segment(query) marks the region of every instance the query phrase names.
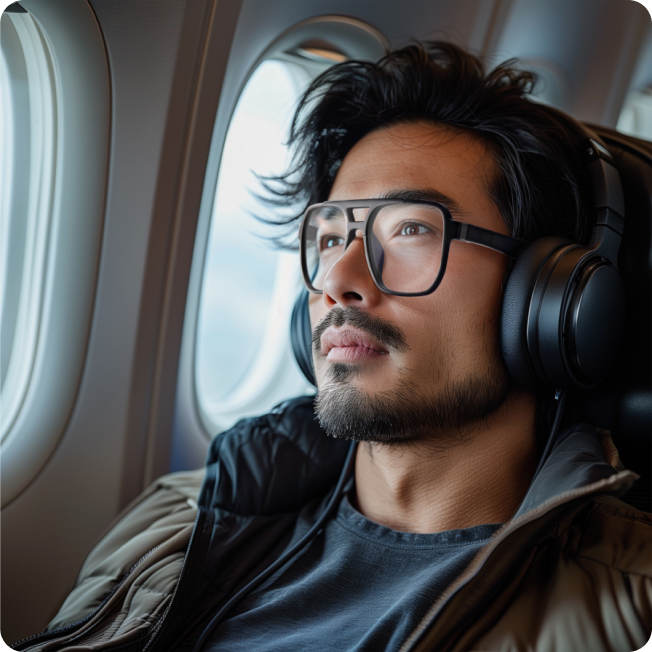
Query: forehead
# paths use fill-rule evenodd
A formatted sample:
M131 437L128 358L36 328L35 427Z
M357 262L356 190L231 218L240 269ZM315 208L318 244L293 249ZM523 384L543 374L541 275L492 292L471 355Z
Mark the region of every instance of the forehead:
M487 189L497 170L490 150L477 138L467 133L431 123L422 122L398 124L372 132L356 143L344 159L334 181L329 200L361 199L379 197L391 191L410 190L433 190L448 196L459 205L462 215L460 219L497 231L506 232L505 225L496 206L488 195Z

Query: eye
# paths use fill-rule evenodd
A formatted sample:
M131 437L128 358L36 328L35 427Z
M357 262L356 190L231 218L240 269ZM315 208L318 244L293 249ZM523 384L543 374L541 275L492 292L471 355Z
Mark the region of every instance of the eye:
M320 240L320 251L331 248L343 245L345 239L340 236L333 234L323 236Z
M400 235L405 236L414 236L429 233L430 229L425 226L421 224L415 223L407 223L402 226L400 231Z

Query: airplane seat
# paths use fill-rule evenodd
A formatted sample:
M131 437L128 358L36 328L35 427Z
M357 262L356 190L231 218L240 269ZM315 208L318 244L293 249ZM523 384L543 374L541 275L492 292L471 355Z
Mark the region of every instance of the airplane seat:
M597 427L609 429L624 465L642 476L622 499L639 510L652 511L652 143L622 134L612 129L591 124L587 125L601 137L614 157L620 174L625 201L625 225L619 257L619 267L626 294L626 318L625 333L616 363L606 380L595 389L579 392L574 398L574 417L583 419Z

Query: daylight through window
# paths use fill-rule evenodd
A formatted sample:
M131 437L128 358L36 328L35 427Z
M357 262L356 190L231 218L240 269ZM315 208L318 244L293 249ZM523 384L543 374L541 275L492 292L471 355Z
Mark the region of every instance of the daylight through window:
M305 392L310 388L293 360L289 340L289 323L292 306L301 286L297 253L276 250L264 236L273 232L253 216L269 214L270 208L255 197L261 187L256 175L277 174L284 171L288 157L285 141L294 107L311 77L302 67L290 62L270 59L262 62L250 77L237 103L224 145L213 210L205 263L198 320L195 364L196 386L200 408L213 428L223 429L242 416L267 410L279 401Z
M49 229L55 173L55 130L57 110L57 91L51 56L39 27L29 13L5 13L2 17L0 70L1 96L0 142L2 146L0 161L0 397L2 404L0 419L1 440L7 436L20 410L30 381L39 334Z

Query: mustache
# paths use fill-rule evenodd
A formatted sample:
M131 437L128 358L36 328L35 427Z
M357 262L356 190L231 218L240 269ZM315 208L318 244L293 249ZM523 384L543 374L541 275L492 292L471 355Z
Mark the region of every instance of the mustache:
M321 320L314 330L312 336L312 342L313 352L318 353L321 348L321 337L329 326L339 327L348 324L370 335L378 342L388 348L401 352L409 349L405 336L401 329L384 319L372 316L359 308L353 306L344 308L336 306Z

